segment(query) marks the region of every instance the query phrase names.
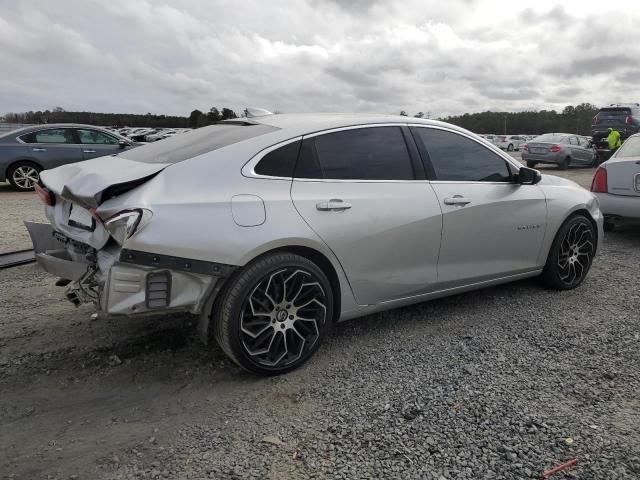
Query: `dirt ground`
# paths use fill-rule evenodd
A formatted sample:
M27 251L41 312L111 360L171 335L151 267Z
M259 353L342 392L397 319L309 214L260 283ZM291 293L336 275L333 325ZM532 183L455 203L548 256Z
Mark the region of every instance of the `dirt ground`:
M393 430L384 422L373 438L387 438L393 446L411 442L411 435L444 435L435 419L440 407L434 396L448 385L460 383L459 370L469 384L455 394L480 405L504 394L502 408L515 415L547 415L546 425L554 426L552 418L562 418L562 427L540 441L540 452L532 448L511 474L506 463L498 478L523 478L528 470L537 479L546 462L558 462L564 454L581 457L577 478L637 478L632 461L640 456L640 419L638 415L638 334L633 331L640 301L637 274L640 235L636 228L607 235L605 247L583 287L567 294L550 293L528 281L389 312L340 325L310 363L287 376L264 379L251 376L230 363L218 348L201 345L196 339L193 317L183 315L116 320L91 320L92 307L75 308L63 298L63 290L33 264L0 271L0 479L193 478L333 478L343 456L361 471L344 470L343 478L365 477L373 440L354 450L348 447L361 430L390 414L408 391L431 398L420 423L403 430L409 418ZM28 237L20 225L23 218L42 220L41 207L36 195L13 192L0 183L0 252L29 247ZM400 478L417 477L419 459L408 448L378 475ZM452 468L461 460L446 460L430 450L433 472L446 472L439 478L480 478ZM427 356L438 368L436 373L406 365L407 359ZM588 187L594 170L571 170L562 174ZM458 425L453 437L472 436L483 422L481 408L471 416L479 422L469 431ZM484 358L511 364L504 379L499 370L484 370ZM537 360L526 358L528 351L544 351L543 371L529 372ZM621 471L605 470L623 454L632 457ZM504 427L512 437L524 434L518 420ZM446 422L457 422L451 415L461 407L446 405ZM377 411L377 416L352 419L352 412ZM581 402L592 396L601 398L593 410ZM495 468L512 455L505 450ZM398 350L380 356L390 344ZM575 437L576 445L569 446L568 435ZM372 463L374 471L388 463ZM491 378L481 375L483 371L494 371ZM472 345L477 341L483 345L477 352ZM416 378L424 383L408 386ZM603 369L608 380L600 381Z

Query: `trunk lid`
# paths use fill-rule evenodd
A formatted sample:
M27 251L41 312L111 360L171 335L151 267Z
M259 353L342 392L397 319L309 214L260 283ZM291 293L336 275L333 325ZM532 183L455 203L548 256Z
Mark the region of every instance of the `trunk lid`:
M628 158L613 158L602 165L606 168L607 174L607 179L608 193L613 195L636 196L640 196L640 157L632 157Z
M536 142L530 143L532 142L528 143L528 149L529 153L539 155L545 155L549 152L549 148L551 144L538 142Z
M133 188L145 182L170 165L169 163L147 163L130 160L116 156L107 156L81 162L66 165L50 170L46 170L41 173L41 179L44 185L56 194L56 196L87 209L97 208L104 200Z

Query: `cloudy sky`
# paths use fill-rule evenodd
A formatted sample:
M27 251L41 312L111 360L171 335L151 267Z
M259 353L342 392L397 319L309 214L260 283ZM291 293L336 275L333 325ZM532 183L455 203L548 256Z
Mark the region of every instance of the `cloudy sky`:
M377 0L0 0L0 113L53 108L110 112L187 114L195 108L207 110L212 106L228 106L240 112L247 105L288 112L314 111L429 112L434 116L489 110L556 109L582 102L640 101L640 3L634 0L609 3L599 1Z

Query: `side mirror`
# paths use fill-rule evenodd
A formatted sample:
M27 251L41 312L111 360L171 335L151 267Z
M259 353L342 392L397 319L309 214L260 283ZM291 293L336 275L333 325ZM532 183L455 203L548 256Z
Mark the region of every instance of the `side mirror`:
M130 146L131 145L127 142L123 140L120 140L118 144L121 150L122 149L123 149Z
M538 183L542 180L542 176L540 172L534 169L526 167L521 167L518 172L518 183L522 185L534 185Z

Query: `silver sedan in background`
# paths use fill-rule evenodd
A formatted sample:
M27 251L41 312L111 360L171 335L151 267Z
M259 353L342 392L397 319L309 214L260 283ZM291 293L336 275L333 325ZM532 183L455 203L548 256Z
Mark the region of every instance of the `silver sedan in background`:
M589 140L585 137L572 134L558 133L549 133L534 138L522 147L522 160L525 161L528 167L533 168L539 163L546 164L556 164L560 169L565 170L570 166L577 166L594 167L597 163L596 154Z
M598 197L604 217L604 231L613 231L616 224L627 219L640 220L640 134L635 134L627 139L611 158L602 164L594 174L591 189Z
M28 224L39 264L67 284L66 297L74 303L93 302L101 315L120 316L185 311L200 315L198 329L203 340L215 339L228 356L244 368L259 374L280 374L302 365L319 347L333 323L371 313L524 278L539 277L549 287L561 290L576 288L584 281L602 238L602 217L595 196L572 182L523 167L497 147L464 129L441 122L396 116L303 114L299 115L269 115L208 126L105 159L96 159L43 172L38 190L50 224Z

